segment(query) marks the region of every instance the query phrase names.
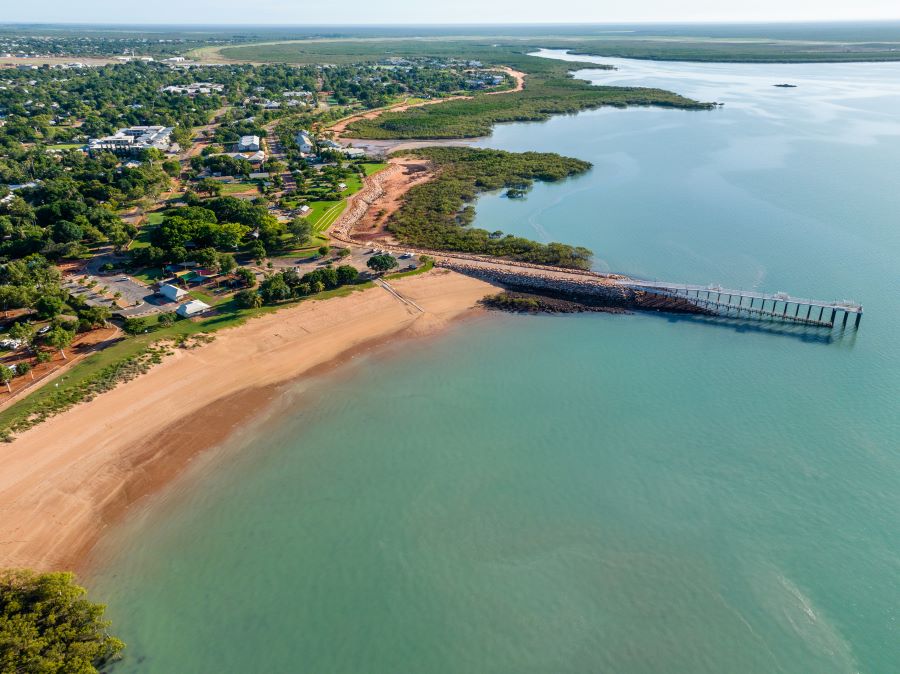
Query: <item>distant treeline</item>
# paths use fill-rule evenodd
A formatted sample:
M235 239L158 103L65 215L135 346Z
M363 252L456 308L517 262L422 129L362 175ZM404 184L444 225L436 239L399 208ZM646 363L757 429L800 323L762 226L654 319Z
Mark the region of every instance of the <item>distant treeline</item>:
M403 205L389 220L388 229L400 240L411 245L432 249L484 254L533 263L588 269L592 253L589 249L557 243L543 244L523 238L470 227L476 212L471 204L481 192L506 188L527 188L534 180L555 181L585 172L591 168L591 163L550 153L512 153L495 150L449 147L431 147L412 151L407 154L432 161L438 174L433 180L414 187L407 193Z

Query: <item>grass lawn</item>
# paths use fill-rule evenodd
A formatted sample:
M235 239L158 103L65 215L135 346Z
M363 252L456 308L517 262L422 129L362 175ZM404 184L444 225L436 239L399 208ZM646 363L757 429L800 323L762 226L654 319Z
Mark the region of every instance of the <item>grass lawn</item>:
M62 144L56 144L47 146L47 150L63 150L80 149L85 147L85 143L66 143Z
M362 181L357 174L353 174L342 181L348 186L341 194L345 196L349 196L360 190L362 187Z
M163 271L159 268L146 268L130 275L131 276L149 285L154 283L164 277Z
M151 243L150 238L152 226L145 225L140 228L136 237L132 241L129 246L129 250L133 250L150 247Z
M336 220L346 207L346 199L339 201L317 201L309 204L311 211L307 217L315 233L319 233L323 232Z
M258 192L257 184L254 182L243 182L241 183L220 183L222 186L222 195L231 195L241 193L245 193L251 191Z
M161 224L165 216L162 211L148 213L145 225L155 226Z
M193 289L189 291L190 295L198 299L211 306L218 306L230 301L231 297L225 294L218 295L213 293L208 289L198 290L200 289Z
M415 269L401 272L393 273L385 276L384 278L388 280L401 278L421 274L430 271L434 266L434 260L430 259L429 260Z
M363 163L362 166L367 177L372 175L382 170L389 165L386 163Z

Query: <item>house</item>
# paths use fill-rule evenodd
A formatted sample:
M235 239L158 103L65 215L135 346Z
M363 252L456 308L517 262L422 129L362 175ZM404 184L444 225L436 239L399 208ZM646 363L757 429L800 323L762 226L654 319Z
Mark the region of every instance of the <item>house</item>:
M169 284L162 284L157 293L170 301L178 301L188 293L185 290L176 286Z
M246 159L251 165L258 166L266 161L266 154L262 150L253 153L245 152L243 153L239 152L223 153L224 155L232 157L236 159Z
M301 215L307 215L311 210L310 206L304 204L304 205L299 206L298 211Z
M244 152L248 151L255 152L261 150L259 136L253 135L242 136L238 144L238 152Z
M313 152L313 143L310 137L306 131L302 130L297 133L295 140L299 148L302 153L308 154Z
M347 189L347 185L346 183L340 182L337 186L339 192L341 192Z
M181 305L176 309L176 313L183 318L187 318L192 316L201 314L209 310L211 307L202 301L196 300L191 301Z

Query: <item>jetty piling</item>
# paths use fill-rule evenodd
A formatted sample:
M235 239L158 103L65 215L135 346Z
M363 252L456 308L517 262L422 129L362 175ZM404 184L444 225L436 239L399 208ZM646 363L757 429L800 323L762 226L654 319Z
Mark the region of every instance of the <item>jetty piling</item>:
M682 309L686 301L704 312L722 316L743 316L823 327L833 328L838 320L846 327L850 314L855 315L854 328L858 328L863 312L862 306L852 302L824 301L792 297L784 293L769 294L760 292L725 289L717 286L703 286L628 279L618 282L634 290L670 299ZM817 309L819 313L813 317L812 312ZM805 317L800 311L806 307ZM788 311L794 305L794 312ZM744 304L745 297L749 303Z

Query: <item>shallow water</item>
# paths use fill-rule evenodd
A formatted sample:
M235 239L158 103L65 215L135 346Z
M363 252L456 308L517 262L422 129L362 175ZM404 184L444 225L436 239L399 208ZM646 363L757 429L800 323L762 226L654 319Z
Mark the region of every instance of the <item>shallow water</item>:
M900 64L774 66L652 63L602 59L621 69L580 73L595 82L661 86L726 106L715 111L605 110L498 128L484 146L555 151L593 161L593 172L569 182L536 186L523 201L487 196L479 204L478 225L593 247L598 267L642 276L861 301L867 309L859 333L779 329L650 315L539 317L491 315L461 324L434 340L397 345L382 356L363 358L328 381L307 382L283 400L280 412L197 465L188 478L105 540L108 561L91 581L130 648L117 672L827 672L900 672L900 489L898 260L900 245Z

